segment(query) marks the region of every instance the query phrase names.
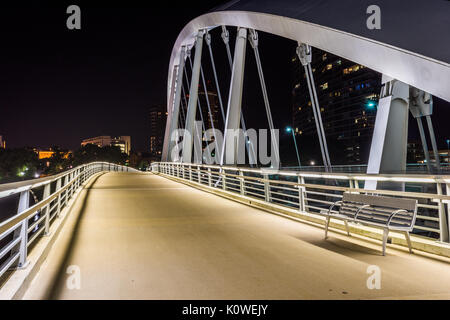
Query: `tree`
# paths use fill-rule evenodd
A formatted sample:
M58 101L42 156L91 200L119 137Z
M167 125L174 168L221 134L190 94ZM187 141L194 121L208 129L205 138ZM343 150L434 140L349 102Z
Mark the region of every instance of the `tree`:
M28 148L19 148L17 149L0 149L0 179L2 183L11 182L19 180L23 180L27 179L34 178L37 171L40 167L40 163L37 155L32 149Z

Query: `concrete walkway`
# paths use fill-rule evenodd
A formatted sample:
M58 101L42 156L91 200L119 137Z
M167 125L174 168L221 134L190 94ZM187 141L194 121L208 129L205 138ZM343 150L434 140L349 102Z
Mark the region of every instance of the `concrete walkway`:
M120 173L106 173L83 190L50 254L25 295L26 299L298 299L370 299L383 298L402 299L415 298L450 299L450 265L448 260L417 254L412 255L389 246L386 257L380 256L380 242L369 242L331 232L329 240L325 241L323 229L281 217L216 196L152 174ZM368 278L367 269L372 264L381 269L381 290L368 290L366 283ZM80 289L69 289L66 282L77 283L67 271L69 265L80 271Z

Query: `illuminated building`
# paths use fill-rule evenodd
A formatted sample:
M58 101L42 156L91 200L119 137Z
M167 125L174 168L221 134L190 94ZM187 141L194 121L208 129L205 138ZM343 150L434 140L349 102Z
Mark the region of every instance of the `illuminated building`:
M38 159L44 159L51 158L55 153L55 151L51 149L53 148L45 149L39 149L33 148L34 152L38 154ZM72 153L72 151L61 151L62 155L61 155L63 159L68 159L69 157Z
M110 145L113 146L117 146L121 148L122 153L130 154L131 146L131 137L129 136L119 136L117 137L113 137L112 136Z
M129 155L130 154L131 146L131 137L129 136L120 136L116 137L106 136L100 136L96 137L85 139L81 142L81 146L84 146L88 144L93 144L98 146L99 147L112 146L116 146L120 147L121 151Z
M323 51L313 48L312 67L323 124L332 165L365 164L368 160L370 147L381 83L381 74L360 65ZM293 100L293 127L299 143L299 148L305 154L313 154L315 158L320 159L320 149L318 149L316 126L312 108L304 69L296 55L291 59L295 71L292 94Z
M3 136L0 135L0 148L6 149L6 142L3 137Z
M162 154L163 144L167 114L167 105L154 105L150 107L150 152L151 156L159 160Z

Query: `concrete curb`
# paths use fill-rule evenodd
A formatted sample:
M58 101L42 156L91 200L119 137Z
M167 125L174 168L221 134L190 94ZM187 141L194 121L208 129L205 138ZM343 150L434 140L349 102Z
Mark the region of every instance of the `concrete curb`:
M169 179L228 199L275 214L283 216L304 223L308 223L320 228L324 229L325 221L325 217L320 215L303 212L272 203L268 203L262 200L219 189L214 188L192 181L160 173L154 173ZM449 258L450 258L450 244L439 242L439 241L415 235L411 235L412 249ZM359 235L366 238L382 240L382 230L380 229L349 223L350 233L354 235ZM406 239L402 233L392 231L389 233L388 246L397 245L408 251ZM330 231L342 231L346 234L345 226L343 222L338 220L330 220Z
M50 236L45 236L40 238L33 249L29 254L27 258L28 264L25 268L9 271L9 278L6 279L2 287L0 287L0 300L6 300L21 299L41 267L65 223L72 210L74 204L78 199L83 190L93 181L93 179L105 173L100 171L99 173L95 174L82 184L82 188L79 188L69 200L66 205L62 210L59 218L55 216L55 220L50 227Z

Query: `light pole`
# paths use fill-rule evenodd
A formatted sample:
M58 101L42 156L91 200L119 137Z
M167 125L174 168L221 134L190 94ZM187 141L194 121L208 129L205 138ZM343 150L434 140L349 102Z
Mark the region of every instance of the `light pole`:
M289 126L287 127L286 128L286 132L291 132L294 142L296 151L297 159L298 160L299 168L301 168L301 163L298 150L296 141L293 129Z

